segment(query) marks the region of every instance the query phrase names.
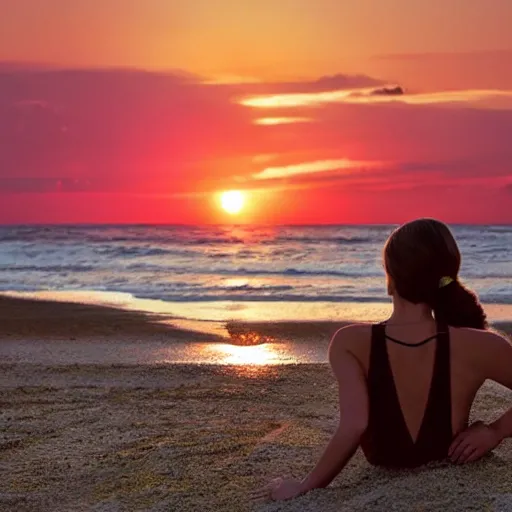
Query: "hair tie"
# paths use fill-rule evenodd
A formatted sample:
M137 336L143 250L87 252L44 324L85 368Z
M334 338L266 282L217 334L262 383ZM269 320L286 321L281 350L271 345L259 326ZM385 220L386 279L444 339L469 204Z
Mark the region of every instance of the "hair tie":
M439 282L439 288L443 288L447 286L455 281L456 280L451 277L447 276L445 276L441 278Z

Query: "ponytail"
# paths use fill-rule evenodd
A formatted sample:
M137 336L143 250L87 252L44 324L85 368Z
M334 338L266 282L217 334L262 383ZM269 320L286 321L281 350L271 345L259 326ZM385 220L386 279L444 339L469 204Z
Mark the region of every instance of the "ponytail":
M458 281L455 280L449 284L438 289L434 300L431 306L433 310L436 320L454 327L465 327L485 330L488 326L486 315L475 293L468 289Z

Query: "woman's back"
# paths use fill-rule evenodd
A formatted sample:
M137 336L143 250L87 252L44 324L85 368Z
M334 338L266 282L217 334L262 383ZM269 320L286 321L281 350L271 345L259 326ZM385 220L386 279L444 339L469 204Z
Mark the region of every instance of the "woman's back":
M271 487L271 495L280 499L287 499L330 484L361 445L370 463L400 468L408 468L449 457L451 461L461 463L474 461L495 448L504 439L512 436L512 408L488 425L480 421L468 427L469 414L475 395L485 380L489 379L512 389L512 347L507 339L488 330L486 314L476 295L460 281L461 255L455 239L446 225L434 219L418 219L397 228L389 237L384 248L387 291L393 302L393 312L387 322L375 325L352 325L338 330L329 347L329 361L338 385L340 421L337 429L315 467L303 481L284 480Z
M446 457L453 437L467 427L470 410L476 393L487 377L508 386L512 385L512 371L508 365L502 364L496 359L501 352L506 353L502 362L510 358L510 348L504 339L489 331L447 327L432 320L415 324L400 325L396 324L356 325L343 329L339 341L359 362L367 380L369 408L368 426L362 441L362 446L368 459L374 464L402 467L409 467Z

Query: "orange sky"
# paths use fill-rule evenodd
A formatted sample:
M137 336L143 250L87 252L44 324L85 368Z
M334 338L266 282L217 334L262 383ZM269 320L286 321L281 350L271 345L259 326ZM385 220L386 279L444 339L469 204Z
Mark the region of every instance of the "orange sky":
M415 216L431 215L455 222L512 222L509 206L512 195L511 147L508 141L512 128L512 2L508 0L387 0L143 0L0 0L0 222L230 222L219 209L214 196L220 189L250 190L248 206L239 221L300 223L331 222L399 222ZM407 94L393 97L383 88L399 84ZM123 74L116 68L131 68L139 71ZM81 73L64 72L71 68L82 68ZM252 80L258 84L228 85Z
M180 69L210 76L242 76L263 79L313 77L339 71L347 73L362 72L371 75L403 75L389 77L426 88L442 83L442 78L455 64L461 80L483 72L498 61L503 69L494 71L487 81L503 86L501 82L512 83L512 76L506 55L496 56L496 50L512 50L512 33L508 27L512 18L512 2L508 0L438 0L431 2L420 0L391 0L384 2L369 0L243 0L73 0L2 0L2 15L0 19L0 60L39 61L64 65L96 66L124 66L148 69ZM430 54L428 73L421 73L421 82L415 78L419 67L418 62L378 58L396 54L421 54ZM446 52L462 54L446 61Z

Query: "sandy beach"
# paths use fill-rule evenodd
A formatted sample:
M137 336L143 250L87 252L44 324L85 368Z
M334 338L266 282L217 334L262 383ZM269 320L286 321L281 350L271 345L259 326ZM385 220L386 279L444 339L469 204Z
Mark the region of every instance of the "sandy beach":
M0 510L11 511L256 511L343 511L512 510L512 441L504 442L494 454L477 463L459 468L445 464L412 472L389 472L370 467L359 453L328 489L317 491L288 503L250 503L247 493L273 477L288 473L300 477L310 470L337 423L336 387L327 364L245 365L121 364L50 364L18 362L2 357L0 364L0 462L3 477L0 481ZM1 343L15 343L27 338L61 342L90 343L94 340L107 340L114 348L117 340L133 337L142 343L163 338L185 344L190 337L207 335L183 331L148 315L96 307L1 299ZM472 414L474 419L490 420L510 405L512 393L489 383L480 392ZM292 323L279 329L276 325L231 325L238 337L243 332L286 339L305 328ZM324 324L321 338L327 339L334 325Z

